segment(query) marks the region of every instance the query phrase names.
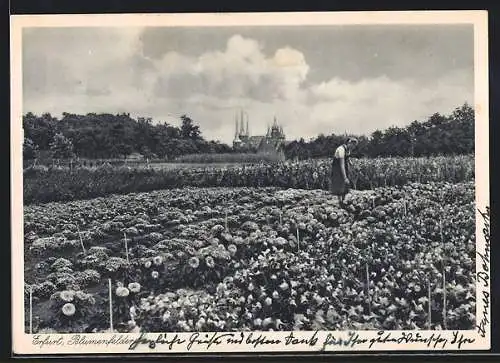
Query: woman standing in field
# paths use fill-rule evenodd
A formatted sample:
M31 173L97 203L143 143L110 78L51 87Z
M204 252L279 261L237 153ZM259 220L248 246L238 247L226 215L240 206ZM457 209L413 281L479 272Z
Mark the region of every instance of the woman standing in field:
M353 138L349 138L347 142L337 148L335 152L332 165L330 185L330 192L333 194L338 196L340 205L343 206L345 197L349 190L350 181L348 177L349 175L349 158L352 151L357 144L357 139Z

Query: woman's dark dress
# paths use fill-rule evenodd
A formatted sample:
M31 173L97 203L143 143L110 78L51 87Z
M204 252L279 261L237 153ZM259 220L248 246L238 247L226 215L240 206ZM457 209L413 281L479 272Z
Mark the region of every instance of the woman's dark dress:
M330 192L335 195L339 195L344 196L349 192L349 185L345 183L344 177L343 177L341 168L340 159L334 156L331 169L330 188ZM340 146L344 148L344 152L345 168L346 176L349 176L349 154L345 146Z

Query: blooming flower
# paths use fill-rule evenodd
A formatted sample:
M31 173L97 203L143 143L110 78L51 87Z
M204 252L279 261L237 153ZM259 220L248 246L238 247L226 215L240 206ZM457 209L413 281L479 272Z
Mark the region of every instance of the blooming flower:
M166 310L162 317L163 322L166 322L169 318L170 320L171 314L171 312L167 310L167 312Z
M140 284L136 282L133 282L128 284L128 288L131 292L136 293L140 291L141 287L141 285Z
M205 260L205 262L207 266L207 267L212 268L215 266L215 262L213 258L214 257L208 256L207 256Z
M230 244L227 249L228 249L228 250L233 257L235 255L237 251L237 247L233 244Z
M130 316L133 321L137 315L137 312L135 306L131 306L129 309Z
M256 318L253 323L255 327L260 327L262 324L262 319L258 318Z
M198 330L202 330L204 327L206 323L206 320L204 318L200 318L196 323L196 329Z
M65 303L67 304L63 305L62 310L63 314L67 316L72 316L75 314L76 310L75 305L71 303Z
M74 293L73 291L65 290L60 292L60 296L63 301L69 302L73 301L74 297Z
M152 271L151 275L153 279L157 279L159 277L159 273L156 271Z
M125 297L129 295L129 289L125 287L118 287L116 290L116 295L121 297Z
M151 261L146 261L144 264L145 268L150 268L152 264Z
M196 257L191 257L188 262L191 268L192 267L194 269L198 268L199 264L199 259Z
M159 264L160 266L163 262L163 260L162 256L155 256L153 259L153 263L158 266Z
M279 285L280 289L284 291L288 290L289 286L287 282L283 282L283 283Z

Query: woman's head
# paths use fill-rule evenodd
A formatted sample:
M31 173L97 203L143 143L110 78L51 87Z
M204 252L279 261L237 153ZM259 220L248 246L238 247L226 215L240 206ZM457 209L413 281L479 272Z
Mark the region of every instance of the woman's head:
M349 137L346 143L346 144L349 150L353 150L356 146L358 144L358 140L355 138L351 137L350 139Z

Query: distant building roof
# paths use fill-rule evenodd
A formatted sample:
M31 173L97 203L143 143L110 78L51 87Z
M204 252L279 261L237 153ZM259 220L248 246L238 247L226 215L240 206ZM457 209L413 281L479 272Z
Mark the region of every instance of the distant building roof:
M265 138L265 136L260 136L255 135L257 136L250 136L248 139L248 144L253 147L258 147Z
M143 159L144 157L143 155L137 152L136 152L129 154L127 157L127 159Z

